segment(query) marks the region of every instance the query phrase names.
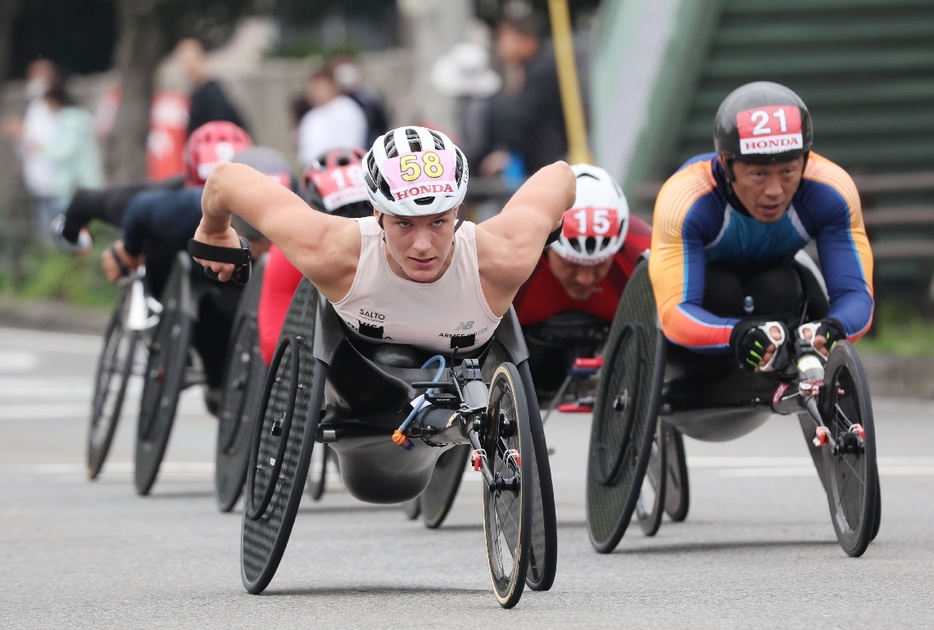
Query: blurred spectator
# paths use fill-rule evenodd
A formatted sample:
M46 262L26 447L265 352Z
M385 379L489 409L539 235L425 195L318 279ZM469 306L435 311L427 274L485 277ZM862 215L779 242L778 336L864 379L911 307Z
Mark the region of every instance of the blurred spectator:
M187 132L189 137L193 131L207 122L216 121L229 121L248 131L248 128L240 114L228 98L218 82L209 77L207 54L203 46L197 39L189 38L182 40L177 44L173 54L177 62L181 67L192 88L189 118Z
M334 148L367 148L367 121L363 109L351 98L343 94L335 78L333 65L327 64L310 76L305 93L311 108L301 119L298 132L298 157L301 164L305 167L311 166L318 156Z
M54 131L42 153L52 166L54 207L51 216L44 216L42 230L44 241L50 237L49 225L56 215L63 213L78 188L97 189L104 185L102 162L94 131L94 118L85 108L77 106L66 90L62 81L56 81L45 94L45 102L54 115Z
M51 85L59 80L55 65L49 60L41 59L32 62L27 69L26 95L29 100L23 117L13 116L4 119L2 126L3 137L15 143L22 162L24 183L32 201L35 224L40 238L46 238L48 231L41 228L43 223L47 226L55 214L54 209L56 193L53 165L46 155L45 150L54 133L55 125L55 115L44 98Z
M474 43L464 42L454 45L449 51L435 62L432 68L432 84L439 93L457 100L461 130L460 146L464 152L469 165L477 165L494 148L490 118L491 97L499 91L503 81L489 66L489 55L484 48Z
M337 56L330 61L336 82L343 93L353 99L362 109L365 115L367 123L367 134L365 146L369 148L375 140L389 130L387 117L383 101L376 89L364 82L362 73L358 65L351 58L344 56Z
M481 172L488 174L500 172L508 168L510 150L521 156L526 172L533 173L542 167L566 156L568 148L564 118L553 48L549 42L545 42L546 22L541 15L531 12L526 5L510 5L521 9L506 12L498 26L495 37L495 48L497 56L504 65L507 79L505 90L494 99L491 112L494 138L508 151L497 151L487 157L481 165Z

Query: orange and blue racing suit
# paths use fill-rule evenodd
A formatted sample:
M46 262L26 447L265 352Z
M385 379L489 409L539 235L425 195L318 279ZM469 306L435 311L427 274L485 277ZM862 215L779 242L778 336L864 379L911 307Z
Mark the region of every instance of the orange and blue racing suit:
M735 196L716 153L699 155L685 163L661 188L655 206L649 270L663 332L670 341L697 352L728 353L731 331L744 314L714 315L705 305L705 280L711 266L743 274L792 264L795 254L811 241L815 241L830 303L828 316L841 323L850 342L863 335L871 324L874 306L872 281L873 259L863 223L860 201L854 182L841 167L811 151L800 186L780 220L769 224L755 220Z

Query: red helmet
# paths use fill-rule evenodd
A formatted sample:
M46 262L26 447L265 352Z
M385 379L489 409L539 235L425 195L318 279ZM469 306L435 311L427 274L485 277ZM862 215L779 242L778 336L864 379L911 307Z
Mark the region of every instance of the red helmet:
M185 158L188 180L191 185L203 186L216 164L221 161L230 161L236 153L246 148L253 146L253 141L247 132L233 123L225 121L212 121L199 127L190 135L185 148Z
M329 151L318 157L316 161L303 172L302 182L306 193L306 201L315 208L328 213L351 218L370 216L373 211L368 198L363 178L362 159L366 153L363 149L337 148Z

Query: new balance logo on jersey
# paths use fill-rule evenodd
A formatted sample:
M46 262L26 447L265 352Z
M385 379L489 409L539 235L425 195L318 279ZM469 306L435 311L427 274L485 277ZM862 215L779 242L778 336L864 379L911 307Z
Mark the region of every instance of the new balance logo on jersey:
M473 329L474 321L467 321L465 322L459 322L454 331L461 331Z

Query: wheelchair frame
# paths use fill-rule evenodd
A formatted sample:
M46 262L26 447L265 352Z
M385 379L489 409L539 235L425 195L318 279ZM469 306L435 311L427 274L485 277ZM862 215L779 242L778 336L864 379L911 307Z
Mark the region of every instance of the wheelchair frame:
M395 368L379 364L363 355L348 336L335 312L307 280L303 280L294 296L279 339L276 358L267 375L264 396L257 418L246 489L241 548L241 575L245 588L252 593L262 592L273 578L290 535L315 442L328 443L341 461L341 475L351 494L369 502L402 502L418 496L426 488L441 454L454 452L459 444L471 443L475 465L486 472L483 487L488 564L497 599L504 608L516 605L526 583L533 589L547 590L554 581L557 553L553 492L545 442L521 336L512 311L501 323L493 341L483 349L479 370L468 365L445 368L434 387L429 380L434 370ZM413 449L408 451L389 440L402 408L422 392L433 404L398 441ZM505 528L492 504L517 491L510 505L520 526L515 531ZM491 383L490 401L464 395L477 382ZM515 418L502 420L498 409L507 409ZM514 441L516 446L504 450L499 440ZM364 380L369 384L362 396L358 384Z

